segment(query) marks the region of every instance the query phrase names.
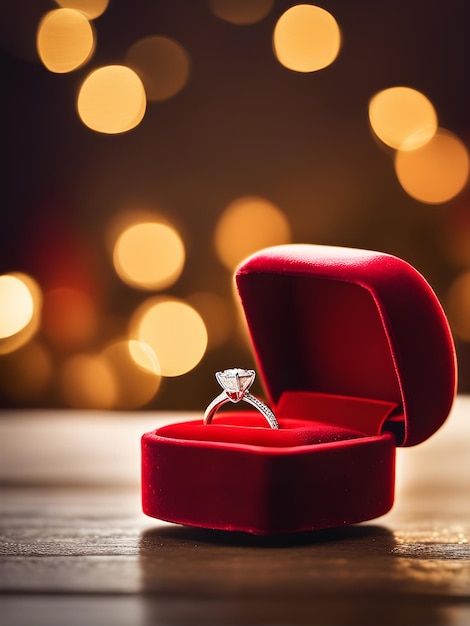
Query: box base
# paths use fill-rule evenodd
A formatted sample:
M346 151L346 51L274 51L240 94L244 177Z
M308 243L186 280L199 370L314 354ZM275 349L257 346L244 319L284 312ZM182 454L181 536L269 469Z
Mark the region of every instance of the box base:
M348 439L340 438L324 442L303 445L277 446L183 438L186 426L180 423L174 432L168 426L142 436L142 501L144 513L152 517L180 524L218 530L241 531L258 535L278 534L337 527L372 519L386 513L393 504L395 464L395 438L391 433L375 436L356 436ZM187 422L186 432L197 429L201 422ZM315 431L315 424L304 423L303 429ZM257 428L241 426L238 430L255 432ZM200 426L209 437L212 427ZM308 439L306 431L302 436Z

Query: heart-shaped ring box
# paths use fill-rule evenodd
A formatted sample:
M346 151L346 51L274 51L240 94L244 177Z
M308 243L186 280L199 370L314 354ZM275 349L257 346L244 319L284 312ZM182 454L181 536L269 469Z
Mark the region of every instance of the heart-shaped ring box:
M236 406L242 410L216 413L212 424L205 425L199 420L168 425L142 436L142 484L143 510L149 516L186 525L266 535L341 526L375 518L387 512L393 504L396 445L411 446L426 440L442 425L450 410L456 391L456 363L454 346L446 317L432 289L420 273L404 261L385 253L325 246L298 244L268 248L250 257L237 269L236 282L247 320L260 375L268 396L267 402L278 418L280 430L271 430L261 414L242 402Z

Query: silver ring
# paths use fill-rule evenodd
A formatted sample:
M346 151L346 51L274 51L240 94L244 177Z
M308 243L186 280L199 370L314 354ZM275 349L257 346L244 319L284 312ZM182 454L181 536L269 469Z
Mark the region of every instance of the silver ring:
M255 407L264 417L272 429L279 429L279 424L273 412L265 403L249 392L249 389L253 383L256 375L255 370L247 370L239 368L233 368L216 372L215 377L223 390L208 406L205 410L203 424L210 424L215 413L219 408L229 402L236 403L244 401Z

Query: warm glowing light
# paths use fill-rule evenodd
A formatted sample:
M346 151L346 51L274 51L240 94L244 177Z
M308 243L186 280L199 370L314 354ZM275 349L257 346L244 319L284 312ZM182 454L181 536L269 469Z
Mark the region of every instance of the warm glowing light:
M94 19L102 15L108 6L109 0L56 0L57 4L63 7L77 10L82 12L90 19Z
M256 197L243 197L233 202L226 208L217 225L215 235L215 242L216 250L221 261L228 269L232 270L247 256L262 248L274 245L288 243L290 239L290 229L287 219L277 206L265 199Z
M188 301L198 312L202 316L208 332L208 349L214 349L220 347L228 341L235 325L234 314L230 305L224 298L213 293L207 292L197 292L188 297Z
M131 357L137 365L150 372L158 376L162 375L160 365L153 349L147 344L143 342L132 339L128 341L128 347Z
M447 297L446 310L452 330L455 336L465 341L470 341L470 270L461 275L453 282L448 291Z
M469 171L469 154L464 144L453 134L444 130L438 130L434 136L427 144L413 151L397 151L395 158L395 169L399 182L407 193L414 198L422 202L432 204L442 203L450 200L458 194L464 187L468 179Z
M170 377L182 375L193 369L203 357L207 347L208 338L205 325L200 315L190 305L178 300L168 300L160 298L154 298L146 302L136 311L131 323L131 336L149 345L156 354L163 376Z
M127 338L113 342L105 348L102 354L113 376L116 386L117 393L112 408L121 409L132 409L144 406L154 397L160 385L161 380L159 364L150 347L137 341L128 342Z
M274 51L280 63L287 68L299 72L312 72L325 68L335 60L339 52L341 44L341 31L334 17L327 11L317 6L306 4L300 4L292 7L282 14L275 27L273 38Z
M369 104L369 118L371 126L376 135L386 144L395 149L412 150L425 144L433 137L437 129L438 119L433 105L425 95L414 89L407 87L393 87L379 92L371 100Z
M2 370L0 378L0 385L4 393L9 397L17 401L32 400L42 393L52 378L53 368L51 356L44 346L37 341L33 340L6 357L4 357L6 366Z
M118 391L116 382L108 362L99 355L80 354L70 358L64 365L61 378L64 397L68 405L75 408L98 409L110 409L115 405Z
M26 283L19 276L7 275L0 276L0 339L12 336L24 329L32 321L34 310L34 303L33 296Z
M209 4L212 11L216 16L228 22L241 25L246 24L251 24L259 21L267 15L273 6L274 0L209 0Z
M161 378L149 365L151 360L149 356L150 352L146 351L147 361L144 366L137 364L131 354L131 348L127 339L121 339L111 343L99 354L82 354L74 356L66 362L62 375L63 393L68 404L73 407L101 409L131 409L140 407L146 404L153 398L159 387ZM145 352L141 350L138 357L143 361ZM134 345L132 349L135 354L139 349ZM153 366L157 362L153 357Z
M177 42L169 37L161 36L150 36L136 42L129 50L126 56L126 63L140 76L146 91L147 99L151 101L163 101L176 95L185 85L189 79L190 65L189 56L184 48Z
M144 117L146 108L146 94L141 80L133 70L125 66L119 65L112 65L99 68L88 75L80 89L77 104L78 112L84 124L93 130L107 134L115 134L128 131L137 126Z
M28 275L15 272L0 277L0 354L8 354L20 348L30 341L37 331L41 322L42 299L42 292L36 281Z
M113 261L116 271L122 280L131 286L143 289L160 289L165 288L174 283L180 275L184 265L185 257L184 246L180 237L174 228L162 223L143 222L128 226L120 235L115 244L113 254Z
M93 53L95 42L94 31L87 17L81 11L65 8L51 11L45 15L39 25L37 35L37 48L40 59L48 70L55 73L67 73L80 67L89 60Z
M50 340L56 344L65 347L71 347L82 346L93 338L96 332L98 324L97 312L93 301L87 293L71 288L57 288L44 293L43 320L43 328Z

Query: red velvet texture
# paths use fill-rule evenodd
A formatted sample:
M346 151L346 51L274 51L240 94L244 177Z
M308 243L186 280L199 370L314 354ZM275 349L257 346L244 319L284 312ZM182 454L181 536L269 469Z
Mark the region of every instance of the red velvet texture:
M238 270L236 281L246 315L260 374L280 424L280 431L271 430L258 412L248 411L216 414L211 425L203 425L202 420L169 425L142 436L142 500L144 513L160 519L205 528L242 531L263 535L335 527L371 519L387 512L393 504L395 451L396 442L409 446L426 438L440 426L449 412L455 392L456 368L454 348L447 321L434 293L421 275L403 261L381 253L320 246L296 245L267 249L248 259Z
M456 390L456 361L453 341L447 320L438 299L424 277L405 261L384 253L326 246L295 244L266 249L252 256L237 270L236 281L248 324L260 375L273 405L277 405L284 391L298 390L395 402L403 416L399 441L400 445L414 445L426 439L440 427L448 415ZM396 415L391 428L397 433Z
M142 455L143 471L142 482L143 510L147 515L182 524L231 531L243 531L259 535L276 534L340 526L379 516L389 510L393 501L395 442L392 434L375 437L365 437L351 431L321 427L318 433L314 424L299 428L295 422L293 435L287 434L288 422L281 423L281 430L272 433L295 445L269 446L266 437L262 445L210 440L212 430L216 439L220 437L220 429L226 428L228 440L235 436L229 430L238 428L242 439L253 435L255 442L259 431L270 433L269 429L248 426L246 416L240 414L241 426L203 425L201 421L180 425L174 429L170 426L145 434L142 439ZM328 443L313 443L323 437L334 440Z

